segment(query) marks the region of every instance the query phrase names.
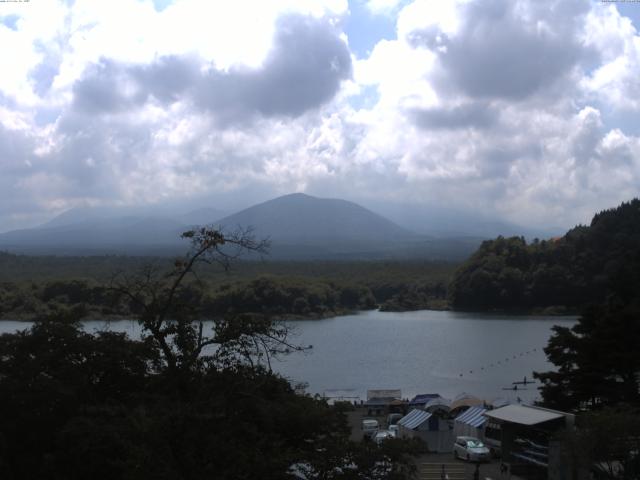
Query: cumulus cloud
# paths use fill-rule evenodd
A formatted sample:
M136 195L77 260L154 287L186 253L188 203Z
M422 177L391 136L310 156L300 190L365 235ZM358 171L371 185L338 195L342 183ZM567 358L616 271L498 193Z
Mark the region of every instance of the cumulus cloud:
M488 103L471 103L443 108L413 109L411 112L414 121L419 127L427 129L452 129L472 127L482 129L489 128L495 124L498 120L499 112Z
M491 214L520 223L565 225L587 220L592 212L636 195L640 179L640 139L623 124L610 124L612 112L624 111L633 118L640 113L640 36L630 20L621 16L614 5L584 0L532 0L372 1L368 9L397 19L397 37L379 41L366 58L355 59L344 31L349 12L345 0L217 3L177 0L158 12L151 1L119 0L115 6L89 1L64 2L44 1L33 4L2 4L0 28L0 230L31 224L75 205L150 204L190 198L234 199L237 206L293 191L368 200L452 207Z
M440 90L446 91L454 87L470 97L519 99L548 88L571 71L574 65L589 53L579 41L576 34L589 8L585 1L565 1L545 2L544 6L535 2L522 2L499 0L492 0L483 2L462 2L456 12L456 27L445 24L429 24L423 30L418 27L405 33L411 46L429 48L438 54L438 69L434 74L434 79Z
M332 26L326 22L298 16L288 16L280 19L273 49L260 69L256 71L233 69L227 72L211 71L205 74L196 94L196 101L216 113L233 117L257 112L265 116L278 115L297 116L330 100L338 91L341 81L351 77L351 59L345 43L341 40Z
M346 45L334 27L326 21L309 17L289 15L279 18L273 47L260 67L235 66L225 70L218 70L215 65L201 65L198 58L171 56L161 58L149 65L124 65L105 59L87 69L82 79L73 85L74 106L85 113L111 113L139 107L152 97L163 103L172 103L182 99L191 101L195 107L208 110L222 121L241 121L257 114L265 116L297 116L330 100L339 90L341 82L351 76L351 59Z

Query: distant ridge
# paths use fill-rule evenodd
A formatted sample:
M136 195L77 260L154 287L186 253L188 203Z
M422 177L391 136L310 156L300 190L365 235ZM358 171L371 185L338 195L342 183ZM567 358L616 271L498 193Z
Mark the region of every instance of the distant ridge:
M479 245L481 239L476 237L437 238L418 234L400 226L386 218L353 202L340 199L322 198L294 192L250 207L221 219L213 218L219 212L208 207L183 214L168 215L161 209L132 209L130 213L122 209L79 209L70 211L37 228L11 231L0 235L0 249L12 252L32 254L81 255L110 254L149 255L174 255L184 252L186 245L179 234L196 225L213 224L228 231L240 227L251 227L256 238L268 238L272 241L268 258L295 260L346 260L415 259L463 260Z

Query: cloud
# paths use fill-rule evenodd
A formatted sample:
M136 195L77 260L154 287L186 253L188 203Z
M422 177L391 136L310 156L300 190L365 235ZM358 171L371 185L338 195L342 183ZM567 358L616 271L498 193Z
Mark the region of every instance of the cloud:
M485 98L522 99L549 87L570 73L575 64L590 52L579 42L576 33L588 10L588 3L580 1L547 2L542 8L534 2L523 2L500 0L491 0L483 2L467 2L459 8L457 31L449 32L440 25L429 25L425 30L416 29L407 33L409 43L415 47L425 47L437 52L440 70L435 72L434 79L440 91L447 92L453 87L469 97Z
M82 79L73 85L74 107L85 113L113 113L139 107L152 97L165 104L187 99L197 107L209 111L222 122L244 121L256 115L269 116L298 116L329 101L338 92L341 82L351 77L351 59L346 45L334 27L326 21L295 15L279 18L273 46L261 67L234 66L227 70L219 70L214 66L203 65L194 57L176 56L162 57L150 65L124 65L105 59L87 69Z
M640 112L640 77L637 73L640 69L640 38L637 30L628 18L620 16L614 6L608 5L597 9L592 9L587 16L584 35L584 42L600 52L600 61L580 79L580 86L590 98L608 108L625 111Z
M481 129L490 128L498 121L499 113L496 109L485 103L471 103L444 108L413 109L410 114L415 124L422 128L429 129L447 129L468 128L472 127Z
M341 82L351 76L351 58L346 45L331 25L326 22L298 16L289 16L280 18L273 49L260 70L233 69L227 72L211 71L204 76L196 94L196 101L216 114L233 119L257 113L267 116L280 115L297 116L328 101L337 93Z
M396 165L396 174L405 178L405 184L378 188L375 193L394 198L393 190L402 191L405 199L429 204L454 205L500 215L514 221L544 224L554 214L556 222L569 226L604 205L611 205L636 194L631 186L640 180L640 174L634 164L615 161L621 173L608 183L603 165L615 160L602 155L604 139L614 131L603 115L629 94L626 109L634 107L633 84L637 77L627 74L637 55L635 48L640 39L613 7L582 1L559 2L485 1L430 2L417 0L403 9L398 16L398 40L380 42L369 58L356 64L355 79L377 88L381 99L367 114L372 123L392 123L384 133L387 145L392 145L388 163ZM608 90L596 91L593 78L614 61L622 75L611 79ZM628 158L637 137L625 134L625 155L617 151L614 158ZM379 145L377 128L371 127L371 135L365 134L360 145Z
M147 97L146 92L142 91L125 67L107 59L103 59L97 64L89 67L82 78L73 85L73 105L76 110L89 114L112 113L129 110L144 103Z
M614 5L585 1L472 0L391 2L384 21L397 20L396 37L378 41L369 53L357 56L350 50L344 30L349 14L345 0L327 2L282 0L256 3L180 0L156 9L150 1L118 0L117 7L84 0L67 3L43 0L41 9L8 4L18 18L0 27L0 230L30 224L76 205L164 204L198 198L240 207L279 194L297 191L376 202L420 204L434 211L441 206L492 215L517 222L541 225L586 221L592 212L636 195L640 179L640 140L624 122L612 123L615 112L624 112L630 122L636 120L640 106L640 37L631 22L620 15Z

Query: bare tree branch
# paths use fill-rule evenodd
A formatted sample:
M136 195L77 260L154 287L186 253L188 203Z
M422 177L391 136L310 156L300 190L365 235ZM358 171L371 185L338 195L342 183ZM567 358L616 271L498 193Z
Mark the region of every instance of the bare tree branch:
M244 315L233 318L214 319L212 335L205 335L203 319L198 316L197 305L189 304L189 289L194 283L187 283L187 278L192 275L202 284L196 272L198 264L217 264L227 271L234 260L245 254L266 254L270 244L268 239L256 240L251 228L239 228L227 233L213 227L203 227L182 233L182 238L190 241L190 248L186 255L176 259L170 271L163 271L153 264L143 266L135 275L128 275L121 272L113 276L110 286L111 290L127 300L138 312L138 319L144 331L160 348L167 366L171 370L192 371L207 362L213 362L221 367L244 363L253 368L263 361L271 370L271 357L308 349L294 344L288 340L289 329L285 325L276 323L264 316ZM203 355L206 348L218 346L213 354Z

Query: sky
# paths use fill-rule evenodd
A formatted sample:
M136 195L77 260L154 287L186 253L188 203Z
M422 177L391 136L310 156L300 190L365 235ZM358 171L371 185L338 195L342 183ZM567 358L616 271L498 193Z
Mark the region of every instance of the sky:
M640 3L580 0L292 0L215 2L190 0L33 0L26 2L0 2L0 231L33 226L75 207L166 205L204 206L229 210L292 192L349 199L368 205L457 210L537 227L588 222L593 213L639 195L640 185Z

